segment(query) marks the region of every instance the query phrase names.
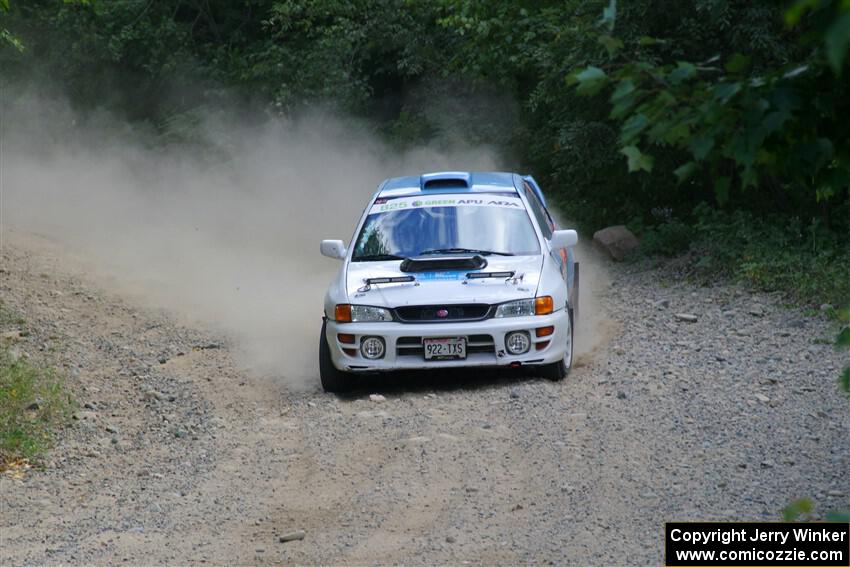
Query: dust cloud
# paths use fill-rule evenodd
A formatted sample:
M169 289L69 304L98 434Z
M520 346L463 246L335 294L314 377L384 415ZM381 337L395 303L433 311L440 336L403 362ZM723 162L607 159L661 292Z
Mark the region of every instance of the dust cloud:
M421 148L399 152L378 141L364 125L319 111L288 119L270 117L250 124L234 115L212 112L200 117L192 132L202 143L162 145L162 140L106 115L77 116L63 102L26 93L15 96L5 92L2 103L2 201L0 205L0 234L13 231L41 235L58 244L67 263L86 267L97 284L149 307L164 308L186 323L205 325L229 337L236 346L240 362L248 371L277 380L290 389L317 388L317 352L323 292L340 263L320 256L317 245L323 237L349 240L366 200L381 180L394 175L441 169L480 170L504 169L494 150L480 147ZM582 307L582 317L592 316L595 305ZM583 284L582 293L590 301L590 286ZM583 265L583 280L590 271Z

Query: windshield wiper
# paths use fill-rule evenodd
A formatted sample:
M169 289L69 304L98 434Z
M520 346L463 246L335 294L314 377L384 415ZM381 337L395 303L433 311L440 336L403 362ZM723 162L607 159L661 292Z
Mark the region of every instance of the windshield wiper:
M509 252L505 252L486 250L463 248L456 247L452 248L447 248L427 250L420 253L420 256L436 254L465 253L479 254L484 256L488 255L513 256L514 254Z
M366 255L361 255L354 258L353 257L353 261L381 261L400 260L404 260L406 257L390 254L368 254Z

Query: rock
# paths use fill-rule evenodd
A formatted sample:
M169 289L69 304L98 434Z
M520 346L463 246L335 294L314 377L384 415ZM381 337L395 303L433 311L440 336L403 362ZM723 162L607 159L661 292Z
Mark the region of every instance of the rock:
M770 402L770 398L768 396L761 394L755 394L755 398L759 401L766 404Z
M389 414L384 411L362 411L355 414L356 417L361 418L367 419L372 418L388 418Z
M164 356L162 356L158 358L159 365L160 364L165 364L168 362L168 358Z
M452 544L456 542L456 539L452 536L447 536L445 539L446 542L450 544Z
M382 395L378 394L370 394L369 399L373 402L378 402L378 403L386 401L386 397Z
M153 389L146 389L143 393L143 397L147 400L154 400L163 401L167 399L166 395Z
M624 391L618 391L617 396L618 400L619 399L625 400L627 397Z
M674 316L677 321L692 323L698 322L698 318L695 314L682 313L678 313L674 315Z
M654 306L657 308L661 309L668 308L670 305L670 300L665 298L654 302Z
M282 543L293 541L302 540L305 538L306 534L305 530L294 530L296 531L289 532L279 536L279 541Z
M92 411L79 411L74 413L72 417L75 420L82 421L89 420L93 420L97 418L97 414Z
M511 389L509 393L509 397L512 399L519 399L520 395L519 396L519 391L516 389Z
M106 426L105 429L108 433L117 434L118 432L118 431L115 427L111 426Z
M622 261L630 251L638 247L639 241L632 232L622 225L618 225L605 228L594 233L593 240L594 244L605 252L616 261Z
M28 407L27 405L26 410L31 411L37 411L41 408L38 402L33 402Z
M13 347L8 350L8 355L12 363L18 362L23 356L23 354L20 349L16 347Z
M13 331L9 331L2 334L2 338L7 341L14 342L18 341L22 338L23 334L18 330Z
M827 312L831 310L832 310L832 305L831 305L827 303L820 305L820 311L823 312Z
M760 304L754 303L749 306L747 312L751 315L759 317L764 316L765 312L763 307Z

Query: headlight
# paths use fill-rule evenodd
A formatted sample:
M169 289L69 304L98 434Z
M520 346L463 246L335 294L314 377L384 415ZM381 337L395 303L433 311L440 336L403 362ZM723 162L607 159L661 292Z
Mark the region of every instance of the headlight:
M551 314L553 311L553 298L550 296L542 296L535 298L515 301L502 304L498 306L495 315L496 318L514 317Z
M531 316L535 314L535 299L525 299L506 303L498 305L495 315L496 318L512 317L527 316Z
M351 322L367 322L388 321L392 321L392 316L389 310L383 308L370 306L352 305L351 308Z

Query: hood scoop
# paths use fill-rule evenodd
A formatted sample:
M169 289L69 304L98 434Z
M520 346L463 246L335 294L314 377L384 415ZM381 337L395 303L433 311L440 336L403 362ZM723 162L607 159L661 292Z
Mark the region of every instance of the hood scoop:
M456 271L479 270L487 267L487 260L479 254L462 256L455 255L447 256L434 256L432 255L407 258L400 263L400 271L410 273L444 271Z

